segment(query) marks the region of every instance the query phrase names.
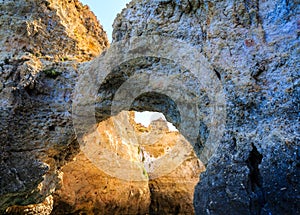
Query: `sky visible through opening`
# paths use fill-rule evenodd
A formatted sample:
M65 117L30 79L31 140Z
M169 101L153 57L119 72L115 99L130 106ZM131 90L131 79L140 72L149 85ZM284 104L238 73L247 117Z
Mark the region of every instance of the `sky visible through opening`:
M116 19L117 14L121 12L123 8L125 8L127 3L128 3L132 0L111 0L107 1L101 0L81 0L82 3L89 6L96 16L106 32L109 40L111 43L112 39L112 33L113 29L112 27L115 17ZM135 115L135 122L140 123L146 127L148 127L151 122L152 121L161 118L165 120L166 120L165 116L161 113L153 112L144 111L146 112L136 112ZM168 122L168 126L170 131L177 131L177 130L172 124Z
M126 4L130 2L130 0L84 0L80 0L84 5L88 5L97 17L107 34L108 38L111 43L112 39L112 29L113 31L112 25L118 13L119 13L123 10L122 9L126 7Z
M161 118L167 121L165 117L162 113L156 112L151 112L146 111L142 112L135 112L135 121L138 123L140 123L146 127L148 127L150 125L151 121L156 120ZM168 127L170 131L178 131L174 125L172 123L168 122L167 123Z

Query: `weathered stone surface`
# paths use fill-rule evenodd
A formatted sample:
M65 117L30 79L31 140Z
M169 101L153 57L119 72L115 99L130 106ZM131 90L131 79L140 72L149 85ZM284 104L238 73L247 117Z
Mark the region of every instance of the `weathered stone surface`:
M199 174L205 170L205 167L201 161L197 158L190 144L190 154L186 156L185 160L176 168L169 167L174 170L169 173L156 178L151 178L151 172L150 175L149 185L151 196L151 202L149 212L149 214L194 214L193 199L194 190L195 186L199 180ZM152 121L148 128L146 128L136 123L135 127L140 144L141 150L143 153L143 158L146 168L151 165L151 161L159 158L172 150L172 148L176 145L177 141L183 139L189 144L179 132L170 131L165 121L159 118L158 120Z
M55 193L55 204L53 214L79 213L94 214L147 214L149 209L150 201L150 194L148 186L148 181L130 181L130 175L128 180L124 180L120 174L127 174L131 170L123 167L122 171L115 169L111 163L115 162L112 157L107 157L107 162L102 166L97 166L90 161L82 151L70 162L62 168L63 178L61 188ZM131 161L140 161L135 133L130 133L126 136L119 135L118 128L115 123L123 125L120 129L125 131L129 122L128 113L123 113L114 118L110 118L100 123L97 128L99 135L98 139L94 139L94 143L99 144L98 148L102 149L107 149L118 154L119 157ZM93 161L101 158L96 156ZM95 145L91 150L96 151Z
M227 120L225 133L222 138L222 142L214 156L207 165L207 171L202 175L201 180L195 190L194 204L197 214L299 214L300 203L299 196L300 191L299 184L299 73L299 17L300 7L297 1L216 1L136 1L131 2L127 8L115 20L113 37L115 42L135 36L155 34L178 38L198 46L213 67L221 82L227 99Z
M59 168L71 157L78 152L78 146L73 129L71 115L72 93L78 73L79 62L88 60L97 55L108 45L107 38L102 28L98 23L94 15L77 1L43 1L37 0L19 1L1 1L0 6L1 29L0 34L0 144L0 213L11 205L24 205L37 204L41 202L54 191L59 180Z
M221 137L222 143L208 164L195 191L194 206L197 214L299 214L299 180L300 176L299 163L299 117L299 19L300 7L297 1L231 0L221 1L133 0L117 18L114 24L114 42L142 35L158 35L174 37L195 45L201 51L213 68L222 85L226 96L227 114L225 134ZM0 141L1 145L0 156L0 213L11 205L27 205L39 203L52 193L59 180L59 168L79 151L72 125L71 116L71 97L78 72L78 62L90 59L107 46L106 38L102 34L102 29L96 25L93 32L93 22L79 21L75 8L82 8L76 1L20 1L4 1L0 3L1 11L0 102ZM142 71L172 74L179 77L191 88L196 88L197 84L192 77L188 77L182 67L164 59L150 57L131 60L116 67L100 88L96 109L97 120L102 121L110 116L109 109L114 95L127 78ZM180 116L173 101L160 94L146 94L135 100L132 106L133 110L150 110L163 112L175 125L180 125ZM209 132L204 125L200 128L199 137L200 143L204 143ZM81 72L96 66L95 61L83 66ZM59 5L69 7L70 14L66 15ZM76 24L72 25L69 16L74 12ZM210 104L203 95L203 104ZM78 36L76 29L84 33ZM86 49L85 42L91 45ZM154 190L158 187L153 183Z
M24 206L14 206L10 207L5 210L5 214L16 215L26 215L33 214L48 215L52 212L53 206L53 198L51 195L47 197L42 203Z
M1 2L0 8L1 16L1 57L6 58L15 57L19 54L29 53L41 59L69 60L74 59L84 61L89 60L98 55L102 50L108 46L108 42L106 34L97 21L97 19L87 6L83 6L78 0L67 1L61 0L46 0L24 1L20 0L16 1L6 0Z
M122 166L122 171L113 168L112 162L117 162L108 157L105 166L99 167L94 165L82 152L75 156L73 160L67 164L62 168L63 178L61 184L61 188L57 190L54 196L54 209L51 214L78 214L82 213L91 214L187 214L193 214L193 190L199 179L199 173L204 170L204 166L197 158L191 149L190 155L174 170L170 173L160 177L151 179L151 173L149 172L149 180L139 181L132 181L129 174L130 169L126 169L126 166ZM182 138L178 132L170 132L165 125L166 121L158 121L154 122L147 128L135 123L133 112L123 112L115 116L110 118L100 123L97 128L101 142L100 149L108 149L129 162L134 161L144 162L145 166L143 174L147 175L146 168L156 157L156 159L166 154L174 145L178 139ZM126 131L126 135L119 135L123 130ZM123 180L124 174L127 175L127 180ZM96 151L95 146L91 150ZM100 140L94 140L96 143Z
M191 153L190 158L188 158L178 167L173 171L166 175L149 181L149 186L151 195L150 214L194 214L194 208L193 204L194 194L194 189L196 185L199 180L199 174L205 170L204 165L199 161L194 153Z
M125 181L111 176L100 170L90 161L86 157L83 153L80 153L70 162L62 168L63 176L60 189L58 189L54 196L54 208L51 214L83 214L81 213L90 214L147 214L149 209L150 201L150 194L148 186L148 182L135 182Z

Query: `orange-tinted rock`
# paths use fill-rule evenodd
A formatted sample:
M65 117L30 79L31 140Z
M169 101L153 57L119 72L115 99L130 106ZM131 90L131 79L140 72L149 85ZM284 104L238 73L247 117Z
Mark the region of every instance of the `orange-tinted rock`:
M60 179L60 167L78 153L78 146L73 128L71 113L72 109L71 105L72 94L78 75L78 68L81 62L89 60L98 55L109 45L106 34L91 11L77 0L28 0L0 1L0 129L0 179L1 183L0 196L0 214L4 212L7 207L14 205L24 206L37 204L44 201L47 196L51 195Z
M40 58L48 58L60 61L74 59L81 61L89 60L100 54L100 52L108 46L108 42L106 34L94 15L87 6L84 6L77 0L68 1L64 0L27 1L19 0L17 1L3 1L0 5L1 16L0 49L2 54L15 55L24 52L28 52Z
M81 213L90 214L147 214L150 203L150 194L148 186L148 182L131 182L112 177L102 171L89 161L83 153L81 153L76 156L74 160L63 167L63 177L61 189L57 191L54 197L55 204L54 205L54 209L52 214L62 214L73 213L77 214Z
M45 215L49 215L51 212L53 208L53 198L52 196L48 196L42 203L24 206L14 206L10 207L5 210L5 214L10 215L30 215L34 214Z
M158 214L168 214L172 213L187 214L194 214L193 203L194 188L199 179L199 173L205 170L203 165L192 151L179 166L172 171L157 178L152 178L151 172L148 172L149 180L139 181L130 181L130 177L128 174L128 180L124 180L124 175L130 171L125 165L122 170L117 169L114 171L119 171L119 175L99 166L95 166L82 152L76 156L72 162L70 162L62 168L63 176L61 188L56 193L54 197L55 201L53 214L76 213L99 214L146 214L150 212L154 212ZM94 141L103 149L108 149L112 152L129 161L144 162L146 171L148 162L153 162L153 160L145 159L146 154L156 159L165 155L174 145L178 139L183 138L179 132L169 132L165 120L158 120L154 121L146 128L135 123L133 118L134 116L132 112L123 112L100 123L97 128L98 138ZM107 165L114 169L113 160L107 160ZM97 149L93 148L91 150L97 151ZM126 135L121 135L126 131Z

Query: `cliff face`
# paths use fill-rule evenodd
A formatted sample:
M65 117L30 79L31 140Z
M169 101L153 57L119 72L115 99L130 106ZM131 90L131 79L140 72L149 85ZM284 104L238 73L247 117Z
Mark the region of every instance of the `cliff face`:
M226 98L226 115L224 133L218 137L220 141L219 146L207 164L206 169L194 191L194 207L197 214L299 214L299 156L299 40L300 30L299 19L300 7L297 1L233 0L200 1L196 0L134 0L117 17L114 24L114 43L137 36L158 35L162 37L172 37L188 43L201 52L212 69L201 77L205 80L216 77ZM79 75L95 70L106 54L88 63L78 64L99 54L108 44L105 34L91 13L77 1L54 1L48 0L4 1L0 3L1 22L0 39L0 184L0 213L11 205L24 205L25 208L12 207L7 210L12 213L28 209L29 213L49 213L54 205L51 196L62 178L64 182L54 196L59 203L54 206L59 213L64 209L73 212L86 210L90 213L109 204L117 204L126 211L148 211L152 213L178 213L182 211L191 211L192 192L191 185L195 183L201 167L194 155L188 158L170 174L135 185L115 179L94 167L83 154L79 154L79 146L73 128L71 113L75 83ZM95 111L98 124L111 116L110 110L115 94L119 93L118 89L127 81L146 74L160 74L153 79L157 88L163 89L166 80L179 90L173 96L180 99L188 97L200 99L197 107L204 118L200 120L200 129L193 127L192 106L186 111L190 121L186 122L181 119L176 102L161 93L146 93L133 100L131 109L163 112L168 120L180 128L181 123L192 132L196 130L199 134L194 145L194 152L199 156L211 133L208 129L219 123L220 118L213 116L208 120L204 120L211 107L212 100L207 95L210 89L203 89L187 69L169 59L156 56L144 56L115 65L112 71L98 89ZM163 142L156 142L154 150L145 145L142 151L149 151L141 156L139 148L134 145L135 153L122 150L119 156L137 161L142 157L148 161L164 152ZM171 53L184 56L188 50L173 50L180 45L174 43L167 50ZM131 83L130 94L142 90L137 80ZM172 183L168 186L175 176L184 180L191 179L191 184ZM87 180L82 171L95 180L73 185L80 180ZM115 147L125 147L121 144L111 144L106 148L113 151ZM130 136L120 124L118 128L126 138ZM137 206L124 205L127 200L132 200ZM129 195L119 201L114 195ZM148 176L141 170L138 174L144 179ZM139 137L131 138L132 143L138 143ZM148 135L142 134L140 139L148 139ZM186 87L191 94L183 94ZM134 51L148 52L146 48ZM152 46L165 46L153 42ZM98 191L85 193L92 188ZM62 168L66 175L61 175Z
M98 168L82 153L75 156L74 160L65 165L62 169L63 175L61 183L54 195L54 204L52 214L80 214L82 213L89 214L147 214L150 203L150 194L148 186L148 182L135 182L125 181L105 173Z
M58 188L54 196L54 205L53 214L79 213L94 214L172 214L194 214L193 199L194 188L198 181L200 172L204 170L204 166L197 158L191 149L190 153L176 169L171 167L169 172L157 178L152 178L151 172L147 172L147 167L153 160L158 159L166 154L182 136L177 132L169 132L164 121L153 123L147 128L135 123L133 118L134 112L121 112L120 114L104 121L98 124L97 130L99 133L99 137L93 141L97 144L101 140L100 150L108 149L117 154L119 158L124 158L129 162L139 162L145 167L139 174L147 176L144 181L131 180L130 176L131 166L122 166L122 170L116 169L112 163L117 162L109 156L105 162L104 166L97 166L87 159L86 155L82 152L75 156L73 160L67 164L62 168L63 178L62 176L61 188ZM119 136L122 130L126 131L126 135ZM94 145L93 152L98 151ZM99 156L94 159L103 159ZM146 159L152 156L152 160ZM126 180L123 176L127 176Z
M136 134L140 144L140 148L142 152L142 159L150 177L148 184L150 192L150 197L151 203L149 206L149 214L194 214L193 200L194 190L195 186L199 180L199 174L205 170L205 166L203 164L197 157L193 151L192 147L188 141L177 131L169 131L166 120L159 119L151 122L147 128L138 124L131 122L135 127ZM169 153L173 154L172 151L178 143L178 141L183 141L189 149L189 152L176 167L173 163L168 166L166 173L158 176L155 171L151 171L151 168L155 162L165 156ZM163 160L166 164L169 161Z
M83 6L80 2L75 0L70 1L58 0L60 1L44 0L38 0L34 1L3 1L0 6L1 12L1 59L13 57L27 53L32 55L40 59L49 59L58 61L67 60L77 60L84 61L89 60L98 55L102 50L108 46L108 42L106 34L98 23L96 18L87 6Z
M136 36L157 35L168 37L175 37L198 47L211 65L221 84L226 97L226 127L218 149L208 164L206 172L201 176L201 180L195 190L194 206L198 214L292 214L299 213L299 144L299 16L300 8L297 1L233 1L229 0L225 1L174 1L136 1L131 2L115 20L113 37L116 42ZM200 135L200 139L204 139L208 132L204 130ZM164 110L166 106L162 105L156 109ZM161 64L157 63L153 69L160 68ZM195 151L202 148L195 145ZM182 50L183 57L186 50ZM192 84L186 81L186 85ZM155 98L150 99L154 103Z
M53 214L79 213L96 214L143 214L147 213L150 202L150 194L147 181L136 181L124 180L121 174L126 175L130 170L123 166L121 171L112 164L119 161L114 161L110 156L103 158L97 154L93 157L93 161L100 161L104 160L104 164L98 166L91 162L83 152L81 153L75 156L74 159L62 168L63 177L60 189L55 193ZM110 118L98 124L96 132L100 133L97 138L93 138L93 142L94 146L91 148L92 152L107 150L118 154L119 158L123 158L129 160L138 161L139 157L136 139L134 135L130 133L126 136L120 136L117 127L114 126L116 122L123 126L119 128L124 131L131 128L129 126L128 114L124 113L114 118Z
M36 0L24 1L0 1L0 17L1 21L0 40L0 141L1 148L0 153L0 179L1 183L0 196L0 211L11 205L28 205L42 202L55 188L59 180L59 169L73 154L78 152L78 147L72 126L71 113L72 93L78 73L77 69L79 62L88 60L97 55L108 45L107 37L93 14L78 1L43 1Z

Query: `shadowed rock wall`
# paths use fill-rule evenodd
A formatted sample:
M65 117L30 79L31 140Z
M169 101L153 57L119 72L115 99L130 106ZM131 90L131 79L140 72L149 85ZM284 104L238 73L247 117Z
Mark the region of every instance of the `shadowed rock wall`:
M163 1L136 1L130 3L115 20L113 37L115 42L136 36L156 34L181 39L198 47L213 67L215 72L223 86L226 97L227 112L226 129L219 148L208 164L206 172L202 174L201 180L195 190L194 206L197 214L299 214L299 174L299 75L299 17L300 7L298 1L259 1L249 0L205 1L191 0L177 1L173 0Z
M164 36L174 37L190 43L198 48L210 63L216 76L222 84L226 99L227 111L226 128L218 149L207 165L206 172L201 175L201 180L195 190L194 205L197 214L299 214L299 180L300 176L299 163L299 55L299 19L300 7L297 1L230 0L220 1L134 0L122 12L115 20L113 38L115 42L135 36L158 34ZM91 59L109 45L101 27L90 20L96 20L76 1L23 1L4 1L0 2L1 16L0 100L0 129L1 157L0 179L1 183L0 198L1 211L11 205L26 205L43 202L45 198L53 192L59 180L59 169L79 151L72 125L71 114L72 93L78 73L78 62ZM110 79L99 88L99 97L96 112L99 122L109 117L110 113L99 111L109 109L113 95L125 80L126 75L130 76L139 70L158 70L181 75L184 79L183 69L164 60L152 58L142 58L124 64L114 70ZM174 104L165 97L153 94L142 97L133 104L134 110L153 110L162 112L177 125L181 123ZM93 66L92 62L79 67L82 73ZM209 132L204 129L199 138L204 141ZM74 25L67 17L74 16ZM197 86L190 78L191 86ZM66 14L64 7L68 8Z
M26 1L19 0L15 1L0 1L0 8L0 39L0 159L0 212L11 205L28 205L43 202L45 198L53 192L60 179L59 168L70 158L79 151L72 124L71 115L72 93L78 73L79 62L89 60L97 55L108 46L108 41L105 33L93 14L89 9L78 1L50 1L34 0Z

